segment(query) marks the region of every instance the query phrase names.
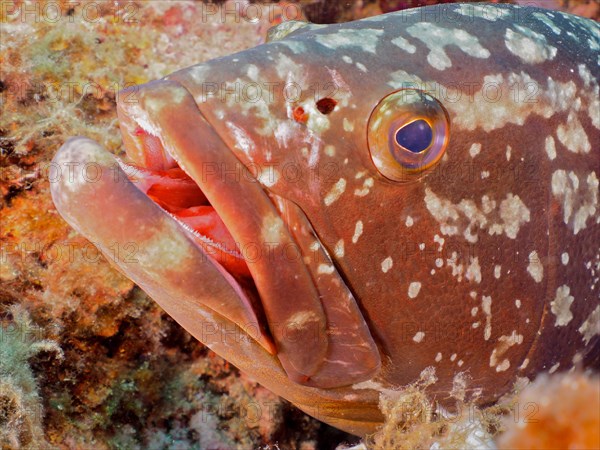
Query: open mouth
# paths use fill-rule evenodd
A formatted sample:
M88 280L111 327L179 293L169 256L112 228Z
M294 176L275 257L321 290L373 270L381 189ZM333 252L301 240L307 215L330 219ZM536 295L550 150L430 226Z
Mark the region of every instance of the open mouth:
M173 217L239 294L244 308L252 308L244 315L257 317L258 325L274 344L268 351L275 353L291 379L305 383L324 361L328 346L327 321L315 282L302 256L302 250L271 200L260 184L239 161L199 110L189 93L181 91L186 101L179 104L176 111L153 112L152 119L148 114L156 100L147 107L142 106L144 101L133 105L120 105L118 110L125 147L131 164L122 167L139 190ZM160 103L170 109L172 102L163 98L171 99L183 88L175 87L174 92L163 89L156 93ZM298 352L301 343L312 342L311 352Z
M143 192L164 210L173 216L212 260L219 264L242 286L251 291L250 295L254 295L254 289L248 289L251 285L255 287L248 267L239 244L235 240L223 221L195 181L186 173L163 147L159 139L140 126L135 130L134 137L137 141L136 149L145 149L142 153L128 151L128 157L135 160L130 164L125 162L123 166L131 181Z

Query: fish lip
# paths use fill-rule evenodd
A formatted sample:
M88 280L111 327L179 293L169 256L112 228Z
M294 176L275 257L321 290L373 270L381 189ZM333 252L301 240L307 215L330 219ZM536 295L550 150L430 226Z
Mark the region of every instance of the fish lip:
M302 254L283 218L251 170L236 157L235 153L203 113L204 109L192 95L193 91L178 80L163 80L146 84L138 93L138 102L134 104L118 104L118 112L125 141L135 145L134 132L136 126L158 138L163 148L178 165L200 188L243 253L252 245L258 245L258 256L252 260L245 258L255 289L253 312L258 318L258 325L272 340L278 358L289 378L304 385L319 369L326 357L329 340L327 336L327 321L314 279L302 258L288 258L285 252L289 244L295 247L297 256ZM209 174L207 168L210 163L219 167L219 172ZM233 166L235 170L235 180L227 179ZM276 243L277 251L271 252L270 243ZM301 351L307 345L311 348L311 352ZM133 150L141 150L138 144ZM222 266L226 274L232 275Z

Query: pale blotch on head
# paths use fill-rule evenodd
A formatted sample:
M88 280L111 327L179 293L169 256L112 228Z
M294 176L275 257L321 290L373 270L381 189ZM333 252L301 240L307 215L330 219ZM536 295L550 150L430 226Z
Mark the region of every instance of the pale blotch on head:
M548 44L544 35L537 33L530 29L519 25L514 25L517 31L507 28L505 36L505 44L508 50L527 64L538 64L548 60L553 60L557 53L556 48Z
M552 175L551 185L553 197L562 202L563 214L563 220L565 224L570 225L575 235L587 226L587 220L595 215L598 208L598 191L599 181L594 171L590 172L585 179L585 183L581 183L579 178L575 172L558 169ZM575 205L580 205L576 210Z
M437 26L430 22L419 22L407 28L406 31L413 37L420 40L431 50L427 56L427 60L430 65L437 70L442 71L452 66L452 62L445 51L445 47L452 44L466 54L475 58L486 59L490 57L490 52L480 44L478 38L461 29L450 29Z
M570 293L570 289L567 285L563 285L556 289L556 294L554 299L551 303L551 311L556 317L555 326L565 326L573 319L573 315L570 309L575 298Z
M556 157L556 150L555 141L553 137L551 136L547 136L545 142L545 150L548 157L551 161L555 159Z
M529 255L529 263L527 267L527 271L530 275L535 281L536 283L540 283L543 278L544 269L543 271L543 265L536 251L532 251Z
M392 267L393 265L393 261L391 257L389 256L382 261L381 265L381 269L383 273L387 273Z
M600 334L600 306L597 306L594 310L578 329L579 333L582 334L584 340L587 346L593 337Z
M330 49L336 50L340 48L356 48L371 53L375 54L377 45L384 32L383 30L373 29L363 29L357 30L345 29L341 29L332 34L325 34L317 35L313 38L316 42Z
M425 333L421 331L419 331L414 335L413 340L414 342L419 343L424 339L425 335Z
M326 195L324 199L324 205L329 206L335 202L345 192L346 186L346 181L344 178L340 178L333 186L329 192Z
M354 234L352 238L352 243L355 244L357 243L359 239L363 232L363 222L360 220L358 220L355 225L355 229Z
M421 287L421 283L419 282L411 282L408 289L408 294L409 298L413 299L417 297L420 291Z
M514 329L510 335L503 335L498 338L498 345L493 350L490 356L489 367L496 367L496 372L501 372L507 370L510 366L510 362L508 358L504 358L501 362L500 360L509 349L513 346L522 344L523 340L523 335L517 333Z
M281 218L273 214L268 214L263 218L262 229L262 238L264 242L271 244L280 244L282 239L283 231L284 224Z
M345 240L341 239L336 243L334 250L334 255L339 258L340 258L344 257L345 251L344 245L344 241Z

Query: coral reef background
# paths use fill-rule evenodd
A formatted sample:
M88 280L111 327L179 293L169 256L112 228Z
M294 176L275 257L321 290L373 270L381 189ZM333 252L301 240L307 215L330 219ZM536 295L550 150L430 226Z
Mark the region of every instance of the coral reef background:
M314 420L263 388L193 339L131 282L108 264L95 247L68 227L55 210L48 190L53 178L49 163L57 148L71 135L86 135L118 154L123 153L114 106L119 89L159 78L178 69L260 44L269 26L283 19L305 18L322 23L349 20L413 6L439 2L431 0L328 2L315 0L258 5L252 10L248 2L227 2L219 7L192 1L0 1L0 444L2 448L245 449L255 448L324 449L358 440ZM598 3L575 0L547 0L546 5L598 19ZM222 17L217 7L229 8L230 14Z

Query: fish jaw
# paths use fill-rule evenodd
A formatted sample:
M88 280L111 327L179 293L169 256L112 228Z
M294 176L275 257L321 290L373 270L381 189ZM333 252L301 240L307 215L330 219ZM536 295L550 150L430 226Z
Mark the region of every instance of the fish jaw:
M167 170L182 170L199 186L203 198L208 200L241 249L259 249L258 257L245 259L256 290L249 290L204 246L198 244L198 236L176 217L153 202L135 174L125 175L132 167L118 162L95 142L80 138L68 141L55 157L55 163L64 169L72 159L83 165L102 161L103 172L115 171L118 182L107 177L100 183L74 185L63 182L52 187L58 211L79 231L99 246L108 257L111 244L133 242L144 252L151 253L153 259L136 266L123 261L113 261L130 278L136 282L182 325L202 341L202 314L187 304L219 313L243 330L250 328L250 335L269 353L276 354L275 364L281 364L291 382L322 388L345 386L372 378L380 369L379 351L351 293L324 250L315 252L314 244L318 239L302 212L281 200L277 207L260 185L220 139L215 130L205 119L188 91L176 82L160 81L136 88L136 103L117 105L125 146L135 163ZM231 361L236 359L234 353L246 350L229 347L222 356ZM151 248L155 241L161 243L159 251ZM348 344L354 345L358 351L347 352ZM252 365L240 368L254 374ZM81 206L93 204L92 213ZM146 155L148 145L153 155ZM183 282L179 272L186 274ZM157 228L158 223L168 224Z
M133 279L171 315L184 324L189 322L188 317L195 317L199 322L185 326L202 329L207 323L205 317L212 314L219 314L241 327L267 351L273 353L274 346L268 334L259 327L259 321L246 294L230 275L194 242L184 228L180 227L176 220L154 203L131 182L115 157L92 140L77 136L65 142L53 159L52 168L55 172L51 189L53 200L61 216L74 228L96 245L108 259L128 277ZM121 258L125 251L130 256ZM91 179L89 173L95 173Z
M378 392L365 390L359 402L352 387L336 389L322 389L296 384L282 367L276 354L276 349L268 333L262 329L243 291L236 287L235 280L196 245L186 230L173 218L136 187L123 170L119 161L99 144L85 137L74 137L65 142L54 157L51 167L51 193L57 210L70 225L96 245L110 262L147 292L167 313L193 336L233 364L247 371L259 382L277 394L288 399L311 415L358 435L371 434L383 419L378 408ZM120 258L114 255L123 255L123 249L129 256Z

